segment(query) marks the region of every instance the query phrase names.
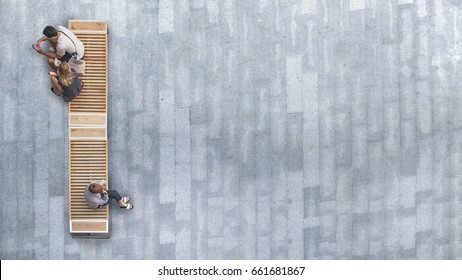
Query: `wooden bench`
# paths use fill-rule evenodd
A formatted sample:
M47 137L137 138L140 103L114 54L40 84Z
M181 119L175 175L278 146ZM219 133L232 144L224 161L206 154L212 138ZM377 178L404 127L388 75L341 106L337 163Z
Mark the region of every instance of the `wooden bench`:
M68 27L83 43L85 47L85 74L80 77L84 84L84 88L80 95L68 104L69 120L69 207L70 233L73 238L109 238L109 211L108 206L96 209L90 208L85 201L84 192L89 183L95 180L108 180L107 133L107 75L108 71L107 60L107 21L100 21L69 20Z

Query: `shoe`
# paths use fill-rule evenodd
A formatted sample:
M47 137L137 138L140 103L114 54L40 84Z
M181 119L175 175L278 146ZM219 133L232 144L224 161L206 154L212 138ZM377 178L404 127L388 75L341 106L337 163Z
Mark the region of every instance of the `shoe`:
M120 208L122 208L131 209L135 207L131 204L129 203L128 202L126 206L120 206Z

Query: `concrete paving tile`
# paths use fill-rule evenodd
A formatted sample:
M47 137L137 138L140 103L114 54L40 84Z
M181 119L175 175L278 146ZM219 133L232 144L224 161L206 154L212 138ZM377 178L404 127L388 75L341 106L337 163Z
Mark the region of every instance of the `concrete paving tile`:
M336 192L336 211L338 215L344 214L346 213L350 213L352 209L353 191L353 183L352 179L353 179L352 173L353 171L351 167L339 167L337 169Z
M462 242L458 241L459 242L452 242L450 245L450 257L451 259L460 260L462 257L461 251L462 243Z
M272 246L271 255L271 259L276 260L284 260L288 259L287 241L279 241L277 243L276 241L273 247Z
M80 256L83 261L85 259L88 260L96 259L96 240L85 240L81 242L80 247ZM114 250L115 255L119 255L122 259L123 256L121 254L122 251L120 249L118 250ZM119 245L120 246L127 245L128 241L123 240ZM124 250L123 255L125 252Z
M417 143L415 121L413 120L407 120L401 123L401 133L400 137L401 151L401 171L403 176L411 176L415 175L416 170L417 154Z
M107 260L112 259L112 246L110 241L109 240L105 240L101 242L100 242L95 245L96 247L96 259ZM142 254L136 255L138 257L142 257ZM141 239L137 242L140 243ZM137 249L139 246L138 244Z
M385 227L385 247L387 252L393 252L400 249L399 247L400 235L400 231L399 227L401 219L400 214L398 210L390 210L385 212L385 223L390 226ZM388 255L387 253L386 256Z
M417 233L422 232L426 232L432 229L432 209L433 205L432 194L430 190L425 192L416 192L416 229Z
M433 109L432 114L433 126L433 130L439 132L443 133L447 133L447 132L449 128L449 102L448 98L444 96L442 97L437 96L433 98Z
M303 169L303 153L299 152L303 150L303 119L302 114L287 114L287 139L288 159L288 163L287 161L289 171L297 171Z
M319 256L319 239L320 229L319 227L316 227L312 228L305 228L304 231L304 258L307 259L313 259Z
M191 175L193 180L205 180L207 175L207 154L206 133L206 129L205 125L192 125L191 128L191 159L192 171Z
M239 148L239 137L238 114L238 102L234 100L230 101L223 101L223 119L222 134L223 156L227 158L236 158L238 154Z
M333 146L335 139L335 109L333 101L333 97L331 97L329 93L333 90L325 86L323 87L320 86L318 89L319 93L319 106L319 134L320 146L324 148Z
M176 259L191 259L192 253L191 249L192 247L192 240L191 223L189 222L177 222L176 225L176 238L175 242L176 246L176 250L175 253Z
M432 177L433 159L432 140L430 138L418 140L419 150L416 169L416 191L424 191L422 192L428 191L432 189Z
M383 142L373 142L369 143L368 147L369 181L369 198L371 201L383 199L385 195L383 186L385 179L384 159L383 146Z
M319 212L320 190L320 186L310 188L306 188L303 190L304 194L304 217L306 218L311 217L315 217L319 216Z
M176 259L175 252L176 252L175 248L175 244L161 244L159 248L160 249L159 254L159 259L162 260L172 260Z
M159 198L160 203L169 203L175 201L175 149L173 145L168 145L162 146L161 144L160 153L159 180L160 185Z
M63 223L65 218L63 214L59 215L65 207L65 199L62 195L61 197L55 196L57 197L50 197L49 202L49 228L50 226L49 243L50 245L48 258L56 260L64 259L64 234L67 234L62 231Z
M160 226L159 233L160 241L159 239L160 244L166 244L175 243L175 224L176 226L175 217L175 203L169 203L165 204L160 204L160 212L159 210L160 218Z
M320 219L320 242L334 243L335 245L336 241L336 236L337 228L336 230L337 222L337 218L334 212L326 212L321 214Z
M261 236L266 236L270 234L273 229L272 227L271 220L271 196L267 195L263 196L257 196L257 207L256 221L257 231L257 239Z
M192 194L191 171L191 166L188 162L183 164L177 164L175 169L176 173L175 177L176 181L175 193L176 201L175 205L176 209L176 221L191 221L192 209Z
M193 218L192 229L193 233L192 256L193 259L207 259L207 239L208 229L207 231L208 223L208 208L207 186L205 181L198 181L192 180L192 200Z
M370 248L370 255L374 255L378 253L374 250L381 251L383 246L384 232L386 226L385 223L385 211L383 210L380 210L370 213L369 218L369 238L371 242L375 242L375 249ZM378 245L381 244L383 245Z
M209 198L208 201L208 236L209 238L222 237L223 235L224 214L223 209L223 198L221 197L216 197L214 198Z
M353 239L352 243L353 249L353 257L357 257L361 258L368 254L369 232L368 227L369 229L369 216L366 214L353 214Z
M321 201L327 201L335 199L336 195L336 179L335 156L335 150L330 148L323 148L320 152L320 168L321 190L320 188Z
M385 129L384 120L384 110L383 97L381 92L381 88L377 86L371 86L368 90L369 94L368 99L368 117L367 121L368 129L368 141L380 141L384 139L384 133Z
M434 153L433 162L432 177L433 181L432 182L434 198L435 202L445 202L449 200L449 176L450 172L449 167L449 140L447 135L437 134L433 140L433 149Z
M319 245L319 257L316 259L327 260L333 260L335 257L336 246L335 243L325 242L321 242Z
M415 249L416 239L415 240L416 232L416 224L415 209L411 208L412 209L404 209L402 212L401 218L400 235L400 245L403 250Z
M301 112L302 110L301 106L303 103L303 91L302 60L302 55L297 55L295 56L286 56L286 62L287 84L287 112L292 113Z
M433 259L449 259L450 257L450 245L448 244L433 244Z
M303 187L303 176L302 172L290 172L288 177L289 189L289 197L290 201L288 211L289 220L288 224L289 236L288 236L290 241L289 246L289 259L299 259L303 258L303 222L302 224L304 210Z
M207 114L207 135L208 139L221 139L221 129L223 120L222 113L222 98L219 93L221 89L221 84L208 84L211 82L207 82L206 92L207 92L206 106Z
M421 135L428 135L432 133L432 102L429 82L427 80L421 81L420 80L416 82L416 110L417 110L416 114L417 120L416 120L418 131Z
M443 244L447 243L450 236L450 231L449 206L445 203L435 203L434 201L433 208L432 224L433 240L434 244Z
M285 108L286 104L286 99L278 97L273 97L271 101L271 137L272 149L274 154L285 155L286 146L287 140L287 116Z
M208 244L208 259L209 259L213 260L218 259L218 260L223 259L223 238L221 237L217 238L215 238L209 239Z
M368 166L367 133L367 126L362 125L360 126L353 126L353 130L352 135L353 138L352 143L352 166L354 171L353 176L353 183L356 184L364 182L367 182L368 178Z
M336 125L336 159L337 165L347 166L352 164L352 134L351 119L351 115L341 113L343 114L337 114Z
M337 259L351 259L352 255L352 249L353 231L352 233L353 226L352 213L337 215L336 234L336 238L335 238L337 246L336 247L336 252L335 254Z
M175 111L175 155L177 163L184 163L191 162L191 138L190 115L190 107L177 107Z

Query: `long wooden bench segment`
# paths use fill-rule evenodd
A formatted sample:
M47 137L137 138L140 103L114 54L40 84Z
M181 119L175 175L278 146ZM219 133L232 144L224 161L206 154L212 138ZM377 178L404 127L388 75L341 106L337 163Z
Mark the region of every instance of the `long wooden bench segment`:
M95 209L89 207L85 200L84 192L90 181L107 180L108 176L107 159L107 141L70 140L69 145L69 186L70 184L69 200L70 232L73 237L102 238L109 238L109 211L107 206Z
M92 181L103 180L107 180L108 173L107 164L107 141L93 141L71 140L69 146L70 155L69 160L70 187L69 204L70 207L69 212L72 219L77 219L82 217L71 215L75 211L80 211L85 210L91 212L99 212L105 208L93 209L91 208L85 203L82 207L74 208L74 204L83 200L84 202L84 191L86 186ZM105 209L106 213L107 216L107 209Z
M107 23L103 21L73 21L69 21L69 27L83 43L85 48L85 74L80 76L84 84L84 88L80 95L71 102L68 107L69 115L69 204L70 232L72 237L85 238L109 238L109 210L108 206L96 209L90 208L86 202L84 194L86 188L91 181L104 180L108 181L107 130L107 94L108 90L107 81L108 70L107 61Z
M84 85L83 91L73 101L69 103L69 112L92 112L107 113L107 92L108 88L107 83L108 70L107 65L107 23L103 21L70 20L69 23L69 29L73 31L76 36L81 40L85 48L85 74L80 77Z

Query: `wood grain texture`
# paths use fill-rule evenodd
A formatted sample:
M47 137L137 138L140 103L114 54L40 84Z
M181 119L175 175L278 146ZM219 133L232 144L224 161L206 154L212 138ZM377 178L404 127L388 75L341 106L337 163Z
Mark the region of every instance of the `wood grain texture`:
M107 232L108 230L107 221L71 221L72 225L72 232L77 232L75 233L82 232Z

